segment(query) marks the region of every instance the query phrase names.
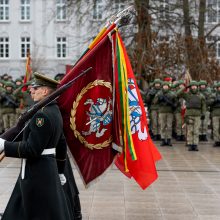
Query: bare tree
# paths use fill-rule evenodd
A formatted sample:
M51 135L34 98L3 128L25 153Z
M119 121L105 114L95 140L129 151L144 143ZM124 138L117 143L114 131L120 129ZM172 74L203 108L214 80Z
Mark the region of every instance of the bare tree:
M205 26L205 18L208 10L206 0L175 0L171 1L157 0L129 0L125 1L121 0L126 4L133 4L136 10L136 15L129 28L121 29L125 42L129 45L128 49L131 59L134 71L138 77L149 81L156 77L161 77L168 71L177 78L181 75L183 67L188 68L191 74L194 79L206 79L209 81L216 79L220 76L219 71L219 66L211 46L206 44L206 39L211 36L214 31L220 26L219 24L209 27ZM84 1L74 0L68 0L68 6L72 13L77 13L78 23L84 23L85 20L88 24L88 32L87 39L84 38L83 43L91 41L95 36L110 16L116 12L114 1L104 0L105 4L103 8L102 20L97 20L91 19L94 10L97 6L97 0Z

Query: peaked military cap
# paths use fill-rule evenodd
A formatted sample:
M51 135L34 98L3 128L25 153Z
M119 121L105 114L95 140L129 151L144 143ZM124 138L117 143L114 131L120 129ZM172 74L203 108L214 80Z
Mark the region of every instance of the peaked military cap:
M217 82L215 86L216 88L219 87L220 87L220 82Z
M40 73L36 72L34 74L34 80L32 84L32 87L36 87L45 86L55 89L59 84L59 82L44 75Z

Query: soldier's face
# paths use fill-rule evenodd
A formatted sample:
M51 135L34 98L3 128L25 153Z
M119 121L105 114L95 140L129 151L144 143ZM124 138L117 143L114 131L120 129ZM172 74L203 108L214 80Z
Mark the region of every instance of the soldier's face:
M12 92L12 87L6 87L5 89L7 90L5 91Z
M16 84L18 86L20 86L22 83L19 81L17 81Z
M48 92L46 87L41 86L39 87L31 87L30 90L31 96L33 100L34 101L36 102L41 100L45 97L47 96Z
M191 88L193 90L197 90L197 86L196 85L192 85Z
M202 85L201 84L200 89L205 89L206 87L206 85Z
M169 86L167 85L163 85L163 89L166 90L170 89L169 88Z

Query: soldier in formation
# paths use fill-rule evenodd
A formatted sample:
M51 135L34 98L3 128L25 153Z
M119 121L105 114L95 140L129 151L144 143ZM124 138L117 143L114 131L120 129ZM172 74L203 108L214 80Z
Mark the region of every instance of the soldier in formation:
M14 81L13 81L11 76L7 74L3 74L0 78L0 130L0 134L2 133L14 125L17 121L20 116L29 106L33 104L33 102L31 99L30 94L28 90L23 90L24 85L23 80L22 78L18 78ZM31 81L28 83L27 84L31 84Z
M160 127L161 141L161 146L166 146L164 145L172 146L171 140L172 136L173 113L173 111L175 103L175 94L170 90L171 86L172 85L168 82L163 82L162 87L162 88L156 95L154 100L154 104L158 104L159 108L159 121Z
M215 87L216 87L216 91L213 93L212 94L210 98L210 111L212 123L213 129L213 135L214 143L214 147L219 147L220 145L220 82L218 82Z
M155 103L154 99L156 95L160 90L161 89L162 81L159 79L155 79L152 84L152 86L148 92L146 96L146 101L148 108L151 123L150 126L152 139L156 141L159 140L160 140L161 136L160 135L159 115L159 104L157 103Z
M175 83L168 82L164 82L159 79L155 79L152 84L145 97L146 103L149 113L149 125L152 135L153 140L157 141L161 139L161 146L167 145L172 147L171 138L172 129L177 141L185 141L189 151L199 151L198 147L199 141L207 141L208 139L209 125L213 134L214 144L215 147L220 146L220 119L219 121L220 113L220 82L215 82L215 84L209 86L205 80L197 81L191 81L189 85L186 86L184 80L175 81Z

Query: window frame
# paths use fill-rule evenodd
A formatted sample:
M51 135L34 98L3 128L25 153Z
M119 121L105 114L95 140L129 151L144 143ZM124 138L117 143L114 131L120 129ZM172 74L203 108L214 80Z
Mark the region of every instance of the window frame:
M0 2L0 22L6 22L10 21L10 1L8 0L1 0ZM3 1L3 5L1 2L1 1ZM2 16L1 14L2 12Z
M104 2L103 0L96 0L95 3L94 7L93 8L93 13L92 17L94 21L102 21L103 19L104 5L105 7Z
M4 36L0 37L0 59L9 59L10 57L10 44L9 37L7 36ZM2 55L4 56L1 56Z
M28 55L28 53L32 52L31 51L31 40L30 36L21 36L20 41L20 58L22 59L26 59ZM21 39L25 39L24 41Z
M58 22L62 22L67 20L67 9L66 0L56 0L56 21Z
M68 57L67 50L67 37L63 36L57 36L56 39L56 58L61 59L66 59Z
M169 0L162 0L161 2L160 0L159 7L159 19L164 20L169 20L170 16L170 9Z
M31 19L31 0L20 0L20 21L25 21L23 22L27 21L30 21ZM24 2L24 3L21 2L25 1ZM24 10L24 15L23 13ZM23 16L25 17L22 17Z
M207 10L206 15L206 23L211 24L218 24L216 23L220 22L220 2L217 0L214 0L215 1L216 1L216 5L213 6L213 0L209 0L207 0L206 7ZM213 19L214 17L215 19L215 20Z

